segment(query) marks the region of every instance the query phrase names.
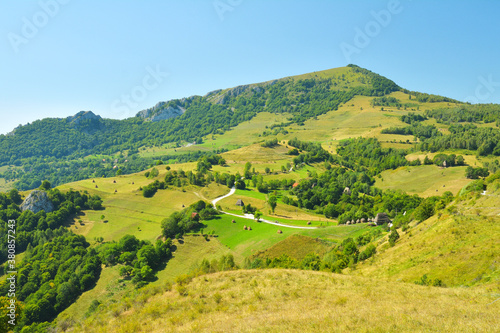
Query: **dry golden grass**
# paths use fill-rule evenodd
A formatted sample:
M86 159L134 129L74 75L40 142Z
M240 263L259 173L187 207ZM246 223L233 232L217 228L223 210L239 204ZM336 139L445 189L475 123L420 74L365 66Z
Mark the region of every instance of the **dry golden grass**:
M500 302L493 303L495 295L479 289L425 287L397 282L389 283L359 277L320 272L285 270L253 270L224 272L198 277L188 284L174 287L171 291L157 294L145 302L139 296L130 310L117 304L88 319L81 327L74 328L76 332L279 332L494 332L500 329L498 317Z
M500 258L500 183L489 184L487 195L469 194L467 198L442 211L425 221L411 228L406 232L399 231L400 238L394 247L390 247L382 240L374 258L359 265L352 273L373 278L379 278L409 282L418 281L425 274L432 279L439 279L449 286L467 286L483 284L500 293L500 268L498 263Z

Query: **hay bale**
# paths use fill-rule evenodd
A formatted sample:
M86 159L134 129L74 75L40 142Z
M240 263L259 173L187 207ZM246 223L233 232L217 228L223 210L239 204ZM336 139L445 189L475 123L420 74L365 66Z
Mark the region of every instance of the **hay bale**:
M253 229L249 226L247 229L247 230L251 231Z
M116 180L113 180L113 183L116 183Z
M358 219L357 218L356 223L360 223L360 219Z
M246 225L242 228L245 230L247 230L247 226Z
M278 230L277 232L278 234L282 234L282 230Z
M350 225L351 223L352 222L348 221L347 220L346 225Z
M95 180L92 180L92 183L95 183Z
M233 218L232 223L236 223L236 222Z
M311 225L311 221L309 221L308 220L307 225Z
M374 220L374 221L377 225L381 225L386 223L390 223L391 221L387 213L378 213Z
M366 219L364 218L362 218L361 221L361 223L366 223Z
M98 188L98 185L95 185L95 188Z

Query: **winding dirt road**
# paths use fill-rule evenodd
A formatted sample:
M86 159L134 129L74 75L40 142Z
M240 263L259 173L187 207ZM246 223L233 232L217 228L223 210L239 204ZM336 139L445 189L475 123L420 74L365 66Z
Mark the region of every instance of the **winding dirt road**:
M308 227L296 226L288 225L277 222L275 222L264 219L261 218L259 221L262 222L282 227L286 228L303 229L318 229L315 227ZM216 204L217 202L234 194L236 191L235 187L233 186L228 194L225 195L212 200L212 204L214 208L216 208ZM253 214L247 214L241 215L225 212L221 210L220 212L229 215L237 217L242 218L253 220L255 219Z

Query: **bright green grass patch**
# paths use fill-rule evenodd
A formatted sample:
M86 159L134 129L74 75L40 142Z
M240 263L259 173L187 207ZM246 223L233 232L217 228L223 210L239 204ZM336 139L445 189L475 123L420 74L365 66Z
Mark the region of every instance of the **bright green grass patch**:
M309 230L303 229L295 229L278 226L223 214L220 218L204 222L206 224L205 233L211 233L212 231L217 235L220 242L244 257L251 255L256 251L263 250L293 234L300 234L332 241L340 241L347 237L355 237L370 228L365 225L341 226L334 226ZM250 226L252 230L244 230L244 226ZM282 234L278 234L278 230L282 230ZM230 222L234 219L236 223Z

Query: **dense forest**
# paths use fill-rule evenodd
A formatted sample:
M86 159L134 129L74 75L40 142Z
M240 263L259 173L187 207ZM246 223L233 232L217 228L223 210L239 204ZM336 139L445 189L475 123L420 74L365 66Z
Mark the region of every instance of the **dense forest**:
M41 190L47 191L49 199L54 206L54 210L48 213L43 210L35 214L29 210L21 211L18 205L21 198L17 190L12 190L7 194L0 194L0 215L1 219L0 233L5 236L9 227L8 220L16 220L15 235L15 248L17 253L25 252L23 259L16 264L18 285L17 300L22 303L22 313L19 319L20 327L34 325L38 323L52 320L62 311L74 302L81 293L92 288L99 278L101 270L101 261L94 249L89 248L89 244L83 236L76 235L66 229L66 225L71 218L76 216L83 210L97 210L102 208L102 201L99 197L71 190L63 193L56 189L50 189L50 184L45 181ZM7 237L2 237L0 244L0 263L5 263L9 258L7 249L10 244ZM5 300L9 290L9 284L4 280L0 285L0 299ZM1 274L5 274L8 270L6 265L1 265Z
M97 196L70 190L64 194L57 189L48 190L48 196L55 209L51 212L47 213L43 210L35 214L29 210L21 211L18 205L21 201L18 193L15 189L10 191L8 195L0 193L0 233L4 235L7 234L8 224L8 220L16 220L16 249L20 252L27 250L29 246L34 247L51 239L54 231L64 226L68 221L70 217L74 217L83 210L98 210L102 208L102 200ZM3 236L0 240L0 264L4 263L7 259L7 238Z

